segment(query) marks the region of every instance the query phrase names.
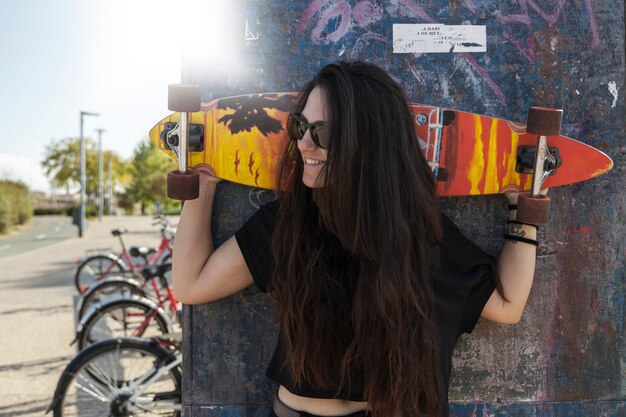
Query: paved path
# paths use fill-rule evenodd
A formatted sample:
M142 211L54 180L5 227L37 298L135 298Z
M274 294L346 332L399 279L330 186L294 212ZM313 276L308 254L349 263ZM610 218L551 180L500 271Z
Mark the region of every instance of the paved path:
M24 227L18 232L14 232L5 236L0 236L0 258L22 253L30 250L56 243L77 235L77 227L73 225L71 217L65 216L37 216L32 219L28 225Z
M73 299L75 292L73 285L73 275L76 261L88 250L109 247L118 248L117 240L109 234L112 228L126 228L130 232L123 237L128 245L158 246L160 238L157 227L152 225L151 217L105 217L102 222L91 221L83 239L75 237L9 256L0 258L0 328L4 337L0 353L0 417L29 416L41 417L49 405L58 379L63 369L76 352L75 347L68 345L73 339ZM178 219L171 219L175 225Z

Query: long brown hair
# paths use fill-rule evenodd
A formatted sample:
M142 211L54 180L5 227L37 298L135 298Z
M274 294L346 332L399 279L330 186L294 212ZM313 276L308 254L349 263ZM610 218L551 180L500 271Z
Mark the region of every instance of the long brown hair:
M305 382L321 389L350 390L349 382L358 377L363 381L364 396L374 417L419 416L426 411L430 417L440 416L445 402L440 371L431 274L437 248L442 238L441 215L435 199L433 174L420 150L405 94L386 72L374 65L361 62L342 62L325 66L301 91L295 110L301 112L313 87L321 87L330 121L330 135L323 188L311 190L302 183L303 160L293 140L287 147L277 186L281 204L273 242L276 268L268 289L277 306L279 322L287 344L287 364L297 384ZM338 248L348 255L344 259L333 259ZM333 272L346 269L354 272L353 276Z

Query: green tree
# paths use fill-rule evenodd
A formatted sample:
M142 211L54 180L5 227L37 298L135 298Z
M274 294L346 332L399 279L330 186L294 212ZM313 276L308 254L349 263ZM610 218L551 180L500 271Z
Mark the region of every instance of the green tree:
M148 206L158 201L163 202L166 209L173 204L167 197L166 191L167 175L168 172L177 168L176 163L159 150L148 140L144 140L138 144L134 152L130 169L132 177L130 185L127 190L129 197L135 202L141 203L141 208L142 214L145 214Z
M67 188L80 183L80 138L65 138L57 141L53 141L46 147L44 159L41 164L47 176L53 180L58 186ZM96 142L90 138L85 138L86 170L86 186L85 191L88 197L95 195L97 191L98 171L98 155ZM130 181L127 163L120 159L118 155L110 151L103 151L103 161L105 165L104 171L105 179L107 174L106 165L110 157L113 161L113 178L122 184L126 184Z
M80 160L79 159L79 139L70 138L66 138L56 141L53 140L50 144L46 145L45 156L41 164L47 176L53 180L60 187L64 187L68 188L78 183L79 179ZM90 143L93 147L93 140L87 139L85 144ZM86 146L86 152L89 152L89 146Z

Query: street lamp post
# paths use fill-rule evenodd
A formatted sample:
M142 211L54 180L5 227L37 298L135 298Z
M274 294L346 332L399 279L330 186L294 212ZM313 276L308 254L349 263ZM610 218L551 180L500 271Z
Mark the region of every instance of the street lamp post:
M108 211L109 215L113 215L113 192L112 171L112 156L109 152L108 165Z
M102 141L102 133L106 130L102 129L95 129L98 134L98 207L98 218L101 222L103 215L103 207L104 203L103 188L103 164Z
M86 164L85 147L83 130L84 122L83 120L84 116L99 116L99 114L82 111L80 113L80 184L80 209L78 225L79 229L79 237L83 237L85 222L85 214L86 210L85 203L86 175Z

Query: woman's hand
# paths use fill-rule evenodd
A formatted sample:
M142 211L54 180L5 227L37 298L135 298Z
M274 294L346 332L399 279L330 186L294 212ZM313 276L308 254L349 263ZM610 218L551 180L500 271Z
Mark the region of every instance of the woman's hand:
M175 295L178 301L188 304L195 304L213 301L230 295L252 284L253 279L234 236L231 237L217 249L214 248L213 237L211 229L212 208L217 184L222 180L216 176L213 168L206 164L202 164L194 168L200 175L200 189L199 198L185 202L178 225L176 237L174 241L173 260L173 279Z
M518 197L520 193L520 190L516 187L508 187L503 190L503 194L507 200L508 204L511 205L516 205L518 200ZM540 191L540 194L545 195L546 195L549 190L549 188L545 188Z
M215 185L223 180L217 177L215 171L212 167L207 164L199 164L193 168L200 173L200 184L201 190L203 186L210 185Z

